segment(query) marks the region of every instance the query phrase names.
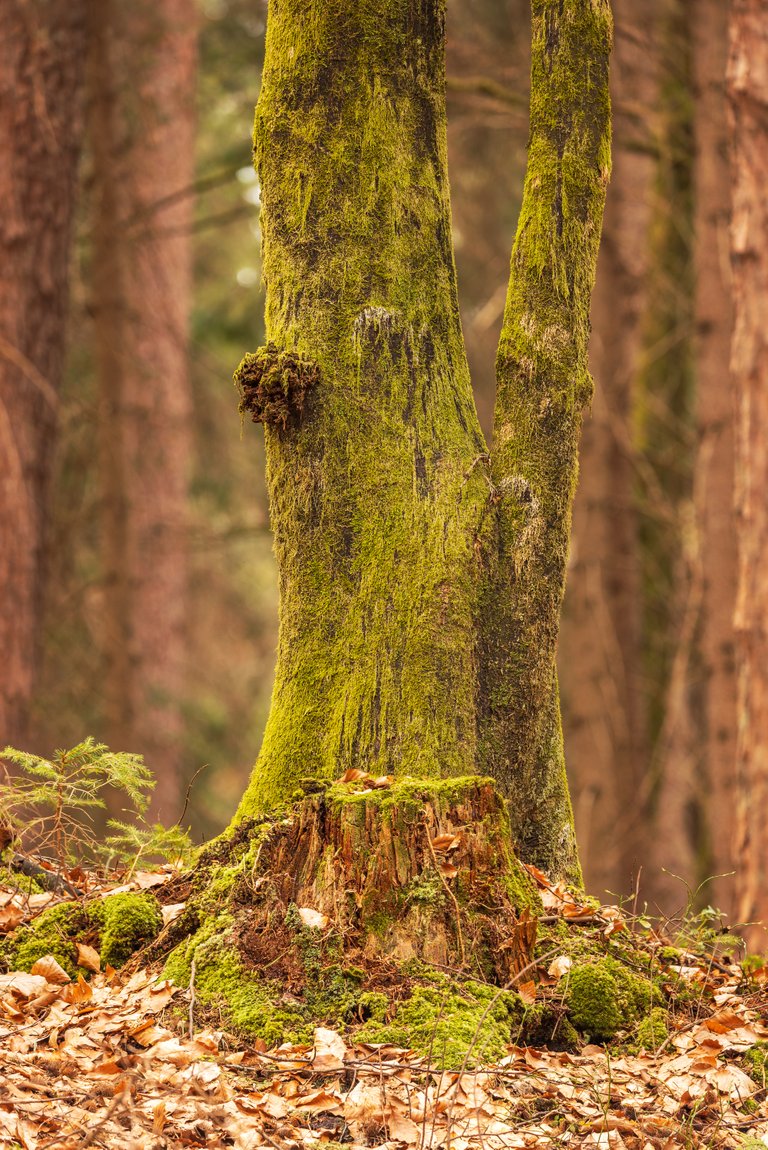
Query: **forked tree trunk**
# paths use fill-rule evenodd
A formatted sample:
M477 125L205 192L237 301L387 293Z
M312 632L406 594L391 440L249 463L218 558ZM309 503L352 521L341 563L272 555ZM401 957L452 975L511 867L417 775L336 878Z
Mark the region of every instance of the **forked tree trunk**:
M194 177L194 113L197 19L193 0L134 0L127 6L104 1L92 7L92 76L91 115L96 204L93 243L93 289L100 402L101 477L103 501L105 708L109 742L142 753L157 779L150 813L171 823L180 810L187 583L187 490L192 431L187 329L191 300L191 234L193 202L189 189Z
M554 666L581 410L591 391L586 366L589 303L610 160L607 67L611 28L607 2L536 0L533 15L532 114L529 166L500 350L497 414L490 457L478 425L459 322L446 166L443 3L294 1L270 6L262 89L256 114L255 145L261 184L268 347L245 359L238 372L244 410L265 423L272 522L280 573L280 636L274 696L262 751L237 817L263 810L289 796L302 775L333 779L350 767L397 775L434 776L489 772L509 799L514 835L522 856L557 874L578 874L562 752Z
M765 813L768 808L768 502L768 436L768 252L764 244L768 229L768 203L764 194L768 175L768 25L762 0L735 0L731 14L728 77L733 155L731 250L735 323L730 366L740 403L736 446L739 571L736 628L740 654L739 683L738 785L740 854L737 874L740 919L753 925L746 933L752 949L765 952L768 917L768 838L765 832Z
M49 478L52 464L59 387L63 370L71 233L82 128L81 94L85 36L83 7L80 0L49 0L34 5L11 0L3 6L3 27L0 42L0 256L0 597L0 644L3 666L0 678L0 744L26 745L29 737L28 714L37 669Z

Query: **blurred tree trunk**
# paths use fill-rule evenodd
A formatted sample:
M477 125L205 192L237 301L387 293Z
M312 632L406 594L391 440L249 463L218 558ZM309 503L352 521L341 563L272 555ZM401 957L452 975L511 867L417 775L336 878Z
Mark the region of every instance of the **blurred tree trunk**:
M71 233L82 128L80 99L85 41L84 10L79 0L48 0L34 4L10 0L3 6L3 27L0 42L0 257L0 517L0 650L4 659L0 684L0 744L29 745L28 710L35 683L46 535L46 515L59 390L63 370Z
M105 0L91 8L91 137L94 163L93 294L100 401L101 480L103 495L105 713L107 737L114 746L143 754L158 780L150 813L171 822L180 811L187 578L187 489L191 439L191 395L188 371L188 321L191 285L191 244L197 18L194 0L135 0L129 6Z
M744 922L763 922L746 931L752 949L765 951L768 938L768 837L764 826L768 807L768 499L768 248L768 201L764 192L768 183L768 19L764 0L734 0L731 13L728 81L733 149L731 252L733 280L734 328L731 366L739 400L736 457L739 559L736 629L739 647L739 842L738 871L739 916Z
M706 878L735 870L736 682L733 627L737 580L736 533L733 513L735 400L729 368L732 315L728 241L730 183L725 77L728 48L728 6L719 0L693 0L693 58L695 165L694 235L696 412L698 437L694 489L699 564L702 574L701 624L699 641L701 693L697 730L701 739L706 786ZM727 877L708 887L705 898L732 916L735 912L735 880Z
M628 893L637 871L648 758L642 670L641 596L632 422L634 385L639 370L647 289L652 188L655 168L653 128L658 89L655 5L644 5L641 13L630 0L614 0L616 28L612 74L615 149L592 310L591 366L597 383L591 413L585 421L559 661L563 699L566 752L580 852L588 889Z
M639 393L638 424L643 462L641 481L641 547L643 570L645 656L649 725L652 748L652 818L648 830L644 892L668 914L680 909L688 900L684 881L696 885L700 877L704 799L701 790L701 748L696 710L697 643L701 612L702 581L694 512L693 485L696 440L693 348L693 139L692 56L693 0L662 0L661 116L649 312L645 360Z

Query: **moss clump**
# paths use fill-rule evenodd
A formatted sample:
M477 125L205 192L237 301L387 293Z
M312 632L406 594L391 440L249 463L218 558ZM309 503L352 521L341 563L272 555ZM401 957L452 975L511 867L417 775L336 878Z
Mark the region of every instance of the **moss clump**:
M85 905L62 903L47 909L28 926L20 927L0 945L0 956L10 969L29 971L37 960L51 954L72 978L78 976L76 942L80 940L96 946L104 965L120 966L142 945L155 937L162 926L162 918L156 899L149 893L120 893Z
M749 1074L759 1086L765 1089L768 1082L768 1042L759 1042L744 1055L747 1068Z
M651 981L638 975L616 959L605 957L593 962L578 966L570 974L567 995L569 1014L575 1027L593 1038L609 1040L621 1029L626 1028L647 1012L659 993Z
M369 1020L355 1036L360 1042L391 1043L400 1047L413 1049L426 1056L431 1054L433 1065L449 1069L460 1069L466 1057L470 1066L486 1061L493 1062L504 1056L515 1025L520 1023L522 1008L518 996L508 991L499 992L493 987L469 981L458 986L443 976L435 975L433 985L417 985L408 999L398 1006L390 1021Z
M0 945L0 954L10 969L29 971L38 960L51 954L72 979L77 977L76 952L73 939L87 930L89 925L86 914L79 906L65 903L57 905L46 910L28 926L20 927Z
M656 1051L665 1042L669 1035L663 1008L655 1007L648 1016L641 1020L637 1032L637 1039L639 1047L648 1051Z
M412 904L436 907L442 907L446 901L446 896L444 887L440 877L434 869L424 871L413 879L403 892L407 904Z
M364 992L359 996L358 1005L359 1014L364 1017L374 1022L384 1022L390 1001L387 995L382 992L371 991Z
M34 878L12 870L4 866L0 866L0 886L27 894L42 893L44 888L38 884Z
M317 364L290 351L280 351L272 342L255 353L247 353L234 374L234 381L240 392L241 398L239 408L241 414L250 413L254 422L270 424L284 430L293 422L300 418L308 392L316 385L319 379L319 368Z
M313 1028L297 1005L287 1002L282 989L277 983L261 979L245 968L239 959L233 944L222 929L226 926L223 915L201 939L201 933L173 952L165 965L164 974L180 986L188 986L191 978L191 961L195 961L195 995L201 1006L217 1009L232 1027L244 1035L261 1038L270 1047L285 1041L311 1041Z
M180 986L189 986L193 958L195 962L195 994L201 1006L215 1009L235 1030L249 1036L262 1038L270 1047L284 1041L299 1042L311 1041L315 1026L324 1023L339 1027L344 1025L362 1005L359 988L362 972L342 965L341 939L304 926L294 906L286 912L285 923L292 936L292 951L301 967L301 984L293 994L277 979L264 978L245 964L239 953L233 916L225 911L209 919L194 936L174 950L165 964L164 974ZM371 995L367 1005L380 1006Z
M155 938L162 926L162 916L156 900L151 894L143 892L125 892L106 897L99 902L91 904L88 908L89 917L99 930L99 948L102 964L108 964L116 968L124 964L131 955L142 946Z

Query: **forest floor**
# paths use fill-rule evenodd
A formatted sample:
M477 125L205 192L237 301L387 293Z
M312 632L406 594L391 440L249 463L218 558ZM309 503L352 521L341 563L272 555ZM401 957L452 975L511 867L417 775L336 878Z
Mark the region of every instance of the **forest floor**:
M522 1150L529 1147L600 1147L609 1150L668 1150L701 1146L753 1150L768 1146L768 970L757 961L743 964L689 939L672 968L690 990L684 1011L665 1008L656 1049L645 1049L619 1034L610 1045L585 1044L570 1052L511 1045L498 1063L442 1072L413 1050L354 1042L354 1037L318 1026L313 1044L266 1049L264 1042L245 1042L221 1028L221 1019L197 1007L194 988L178 989L156 969L130 966L123 972L105 969L95 948L79 946L76 982L50 956L39 959L29 972L0 973L0 1149L5 1150L76 1150L87 1146L147 1150L183 1147L287 1150L292 1147L406 1150ZM617 907L581 907L565 891L544 888L546 917L561 916L573 931L631 932L636 928ZM26 895L0 886L0 935L26 923L62 896L47 893ZM569 972L565 953L537 971L519 990L532 998L555 995ZM117 889L154 889L163 905L162 886L172 891L177 875L168 869L137 874ZM642 923L642 947L681 941ZM162 909L166 923L182 912L183 904L171 902ZM90 890L90 896L115 894L115 885Z

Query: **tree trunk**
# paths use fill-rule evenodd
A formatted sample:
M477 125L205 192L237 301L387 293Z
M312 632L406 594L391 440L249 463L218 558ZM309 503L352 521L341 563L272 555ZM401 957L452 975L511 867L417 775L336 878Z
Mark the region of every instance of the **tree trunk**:
M180 809L187 576L187 487L191 440L191 393L189 380L187 324L191 301L191 233L193 202L189 189L194 177L194 126L196 19L194 0L146 0L123 7L106 2L93 7L92 134L96 188L93 271L101 429L103 506L105 705L109 742L142 753L157 778L150 814L172 822Z
M597 385L590 418L585 422L581 452L581 478L574 509L573 543L558 663L564 698L565 747L575 811L576 831L588 890L630 893L642 859L639 844L643 822L643 794L647 784L648 745L642 667L642 611L633 433L634 393L640 365L647 298L648 255L654 170L654 119L658 98L658 51L655 6L639 11L629 0L616 0L614 8L617 30L611 90L616 108L614 166L608 197L592 314L591 363Z
M33 5L12 0L3 7L3 34L0 49L0 178L2 274L0 278L0 536L0 650L4 654L0 694L0 743L29 744L28 710L35 684L44 564L48 488L55 434L58 392L63 370L71 232L81 134L81 88L84 47L84 12L80 0L51 0Z
M511 798L513 828L523 858L557 860L559 869L575 878L579 872L565 769L555 660L578 464L578 442L584 405L592 398L592 381L588 371L589 312L610 163L610 101L608 83L608 48L612 31L608 3L559 5L543 3L533 5L531 116L528 167L497 361L497 391L491 470L495 516L488 533L490 553L482 629L479 708L483 765Z
M728 45L728 7L717 0L695 0L693 7L693 55L695 152L694 185L695 356L698 436L695 483L698 561L703 573L699 650L702 682L699 731L702 744L706 789L708 875L723 875L735 871L736 743L737 690L733 625L737 576L737 539L733 512L735 396L728 370L732 321L730 271L727 258L730 181L725 75ZM736 912L733 875L707 887L706 899L732 916Z
M375 2L363 11L353 0L272 5L254 139L261 182L268 345L240 365L242 409L265 424L272 522L280 573L280 634L275 689L262 751L237 817L242 818L282 801L306 774L332 780L348 768L427 777L490 770L510 800L514 833L523 855L558 873L577 873L554 680L554 650L563 582L581 405L590 393L585 361L589 304L609 162L607 68L610 28L607 6L579 0L535 3L531 151L499 362L500 394L490 463L473 402L458 313L446 166L442 3Z
M755 924L746 931L751 949L765 951L768 916L768 840L765 833L765 812L768 807L768 507L765 496L768 485L768 348L768 252L763 241L768 231L768 207L764 192L768 175L768 29L765 6L760 0L734 0L731 14L728 77L733 155L731 250L735 323L730 367L740 403L736 447L739 568L736 628L740 656L739 683L738 771L739 865L737 873L740 919Z
M693 9L691 0L665 0L661 5L661 107L649 317L646 334L645 362L640 381L637 424L643 461L641 537L643 576L643 619L649 728L652 751L651 831L647 843L643 892L667 913L678 911L687 903L686 883L697 886L703 859L703 800L698 783L701 777L701 744L696 716L697 641L701 615L701 578L694 519L695 412L693 346L693 113L689 94L691 85Z

